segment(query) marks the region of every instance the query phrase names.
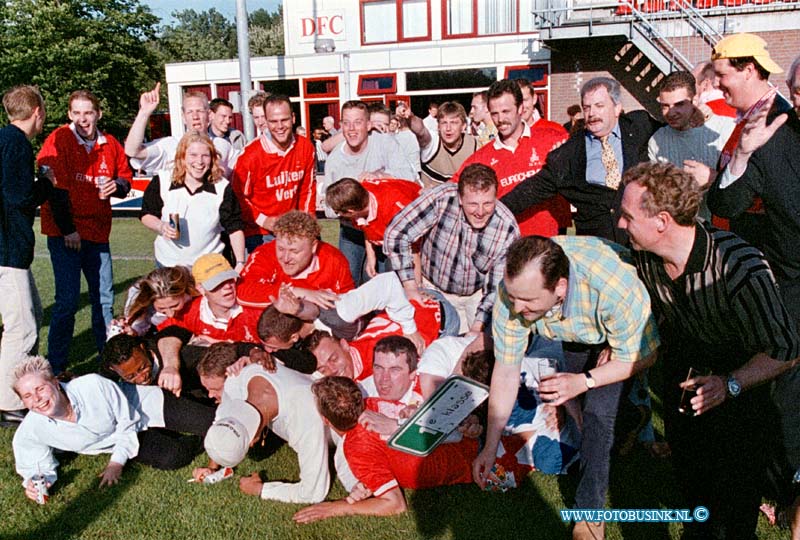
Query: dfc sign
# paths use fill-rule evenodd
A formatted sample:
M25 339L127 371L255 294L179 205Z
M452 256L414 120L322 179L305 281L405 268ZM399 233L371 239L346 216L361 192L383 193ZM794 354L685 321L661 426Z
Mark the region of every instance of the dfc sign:
M316 37L321 38L344 39L345 24L343 16L339 13L334 15L324 15L301 17L301 37L302 41L311 40Z

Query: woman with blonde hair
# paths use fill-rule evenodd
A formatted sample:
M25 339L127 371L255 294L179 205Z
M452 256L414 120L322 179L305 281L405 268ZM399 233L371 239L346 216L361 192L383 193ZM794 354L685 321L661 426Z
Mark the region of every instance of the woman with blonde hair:
M222 237L223 230L228 234L237 269L241 270L245 260L244 226L238 201L228 181L224 176L219 157L208 135L193 129L184 135L177 146L173 170L161 170L153 177L144 194L140 221L148 228L158 234L154 244L156 262L159 267L183 265L190 267L199 256L212 252L221 253L225 247Z

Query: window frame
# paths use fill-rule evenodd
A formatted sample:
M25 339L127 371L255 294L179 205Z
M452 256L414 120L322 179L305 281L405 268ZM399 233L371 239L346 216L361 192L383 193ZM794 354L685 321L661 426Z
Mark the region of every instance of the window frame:
M448 0L441 0L442 40L457 39L493 37L515 35L519 34L519 14L520 4L519 0L514 0L515 4L515 26L512 31L503 33L483 34L478 33L478 0L472 0L472 33L450 34L447 29L448 13Z
M403 18L402 9L404 0L393 0L395 4L397 26L396 30L397 40L366 42L366 34L365 30L364 5L372 3L384 2L387 0L359 0L360 39L362 46L367 46L398 43L403 43L427 41L431 41L431 25L432 21L431 12L431 0L425 0L426 6L427 28L427 35L423 36L408 38L403 38Z
M356 92L357 96L372 96L390 94L395 94L397 90L397 73L371 73L367 74L359 74ZM382 89L370 89L362 90L362 84L365 79L381 78L384 77L388 77L392 79L392 85L390 88Z
M302 94L304 99L314 99L337 98L339 97L339 76L329 76L327 77L311 77L302 79ZM317 94L309 94L307 91L307 84L310 82L328 82L333 80L335 83L335 89L333 92L329 92Z

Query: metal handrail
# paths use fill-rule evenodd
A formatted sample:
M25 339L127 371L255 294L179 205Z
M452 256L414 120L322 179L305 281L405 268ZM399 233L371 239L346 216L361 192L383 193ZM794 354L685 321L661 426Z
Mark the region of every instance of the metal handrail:
M673 65L678 64L684 69L690 70L694 63L672 44L668 38L655 26L654 22L657 18L640 10L633 0L621 0L613 3L595 3L583 5L570 2L560 6L533 10L534 15L548 23L550 28L558 26L564 26L567 21L561 21L559 15L565 12L588 12L588 18L573 19L569 22L588 25L590 36L593 31L593 26L597 24L612 24L621 21L608 16L609 10L613 13L621 7L625 8L633 22L630 29L636 32L646 39L655 47L660 50ZM678 9L671 12L677 15L694 29L703 39L706 43L712 46L722 37L705 19L699 11L687 0L668 0ZM596 17L595 12L603 12L604 16ZM548 5L553 6L553 0L549 0Z
M706 43L713 47L723 37L705 18L689 0L671 0L678 7L680 12L686 15L686 20L695 28Z

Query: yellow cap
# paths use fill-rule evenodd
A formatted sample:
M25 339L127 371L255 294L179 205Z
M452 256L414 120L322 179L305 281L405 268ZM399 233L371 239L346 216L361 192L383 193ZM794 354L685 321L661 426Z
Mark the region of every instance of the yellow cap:
M714 47L712 51L711 60L748 57L754 57L759 65L770 73L782 73L783 71L780 66L771 59L766 42L760 37L756 35L747 33L741 33L728 36L719 41Z
M212 253L201 256L197 259L192 268L192 274L196 283L200 285L207 290L212 290L227 280L238 278L238 273L234 271L230 264L224 256L218 253Z

